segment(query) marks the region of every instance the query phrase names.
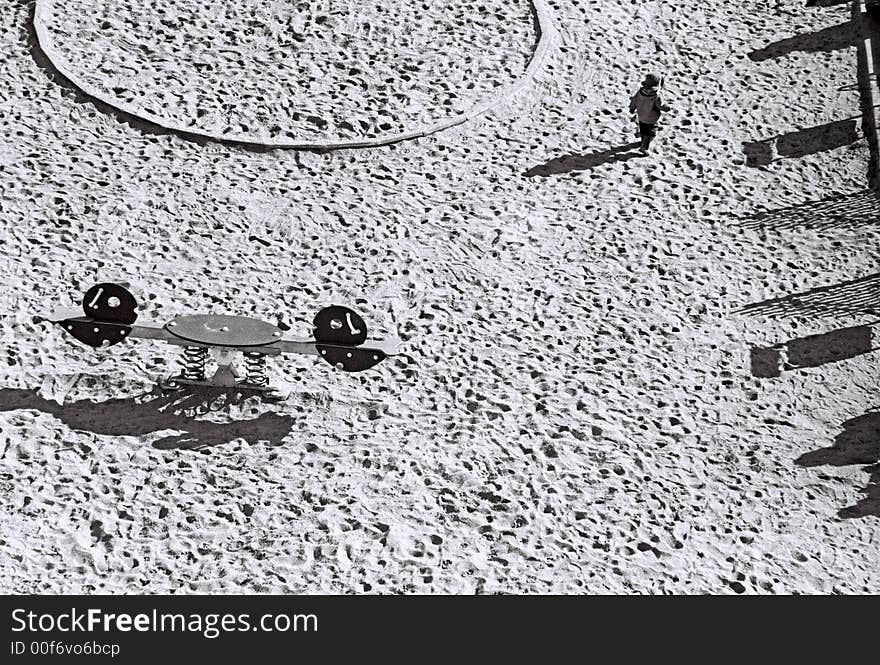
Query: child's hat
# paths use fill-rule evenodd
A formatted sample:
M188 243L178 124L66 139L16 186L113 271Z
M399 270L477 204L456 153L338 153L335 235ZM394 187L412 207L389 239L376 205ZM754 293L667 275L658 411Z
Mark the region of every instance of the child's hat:
M654 88L659 86L661 81L661 77L656 74L651 73L646 75L642 85L646 88Z

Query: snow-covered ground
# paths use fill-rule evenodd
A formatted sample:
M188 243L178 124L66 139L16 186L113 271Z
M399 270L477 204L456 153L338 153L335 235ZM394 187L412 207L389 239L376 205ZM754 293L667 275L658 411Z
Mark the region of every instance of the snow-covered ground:
M113 114L54 77L32 34L32 1L0 3L0 224L2 235L0 318L0 589L10 592L849 592L880 592L880 441L873 326L880 310L878 199L867 189L868 147L862 136L850 3L805 10L803 0L708 3L704 1L555 0L548 5L559 36L531 84L490 113L426 138L375 149L326 152L264 151L182 138ZM353 302L377 335L399 334L406 353L360 375L342 374L308 356L272 361L274 380L290 394L282 404L245 403L202 415L195 399L151 393L153 382L176 368L174 348L138 341L95 352L34 318L55 306L75 304L91 283L128 280L142 301L141 319L162 322L184 313L231 313L284 322L306 335L313 313L330 302ZM488 91L521 75L535 46L535 29L524 3L460 3L425 2L426 10L363 11L364 36L387 35L422 16L410 46ZM162 102L169 116L209 122L189 104L204 92L220 106L256 119L262 109L188 78L197 69L173 39L206 49L222 30L215 20L170 20L165 32L140 36L144 45L180 61L180 98ZM310 128L292 116L300 104L332 127L352 111L334 94L339 78L314 76L285 99L280 81L272 78L271 120L296 133ZM390 75L373 42L367 42L375 68L363 67L357 94L377 119L396 89L450 99L435 68ZM665 101L673 106L650 157L637 156L626 106L647 68L666 74ZM88 2L69 3L62 51L85 77L99 55L112 70L113 49L97 55L70 25L93 24ZM240 89L259 91L265 82L254 50L239 41ZM305 31L291 50L332 59L331 35ZM297 20L326 5L349 17L363 2L296 2ZM460 27L468 49L431 41L433 24ZM133 95L162 95L161 80L139 75L126 82ZM393 117L434 117L415 94ZM197 19L203 3L180 1L181 16ZM486 67L465 67L475 52Z
M164 127L219 138L279 145L332 144L404 135L433 126L452 116L489 103L525 76L537 49L541 17L548 13L542 0L534 6L529 0L458 0L454 2L383 3L372 0L311 0L307 2L231 0L215 3L173 0L134 2L127 0L38 0L34 26L43 51L72 82L89 94Z

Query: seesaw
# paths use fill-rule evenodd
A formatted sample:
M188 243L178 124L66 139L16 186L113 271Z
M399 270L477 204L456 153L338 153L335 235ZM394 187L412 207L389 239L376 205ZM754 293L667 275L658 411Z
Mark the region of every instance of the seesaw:
M290 354L315 354L342 372L358 372L372 368L387 357L396 354L397 343L367 339L367 328L363 319L351 309L340 305L331 305L320 310L313 319L313 339L288 337L275 325L258 319L228 315L194 315L180 316L164 324L137 323L137 300L122 284L98 283L85 293L82 304L83 315L77 309L63 308L44 318L61 327L79 341L94 348L113 346L129 338L155 340L182 347L182 372L158 383L163 390L176 390L186 386L204 386L243 389L266 393L272 393L267 374L267 356ZM237 352L243 355L246 371L243 378L233 362ZM209 355L218 367L210 378L207 373Z

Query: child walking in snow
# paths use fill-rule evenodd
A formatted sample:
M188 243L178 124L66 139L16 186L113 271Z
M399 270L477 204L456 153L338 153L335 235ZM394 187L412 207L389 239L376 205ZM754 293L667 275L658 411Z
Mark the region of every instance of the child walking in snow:
M661 114L670 109L661 103L659 92L662 82L662 78L655 74L647 74L639 90L632 98L629 106L630 112L635 114L638 123L641 142L639 150L643 154L647 154L650 144L656 135L658 121Z

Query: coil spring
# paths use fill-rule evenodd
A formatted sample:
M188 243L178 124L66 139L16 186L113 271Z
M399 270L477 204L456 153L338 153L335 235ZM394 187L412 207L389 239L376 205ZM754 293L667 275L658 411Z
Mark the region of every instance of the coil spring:
M204 347L198 347L186 346L183 351L183 357L184 366L182 374L183 378L192 381L205 381L205 376L206 363L210 351Z
M253 385L260 386L264 386L268 385L267 365L265 354L255 353L245 353L244 357L246 368L246 382Z

